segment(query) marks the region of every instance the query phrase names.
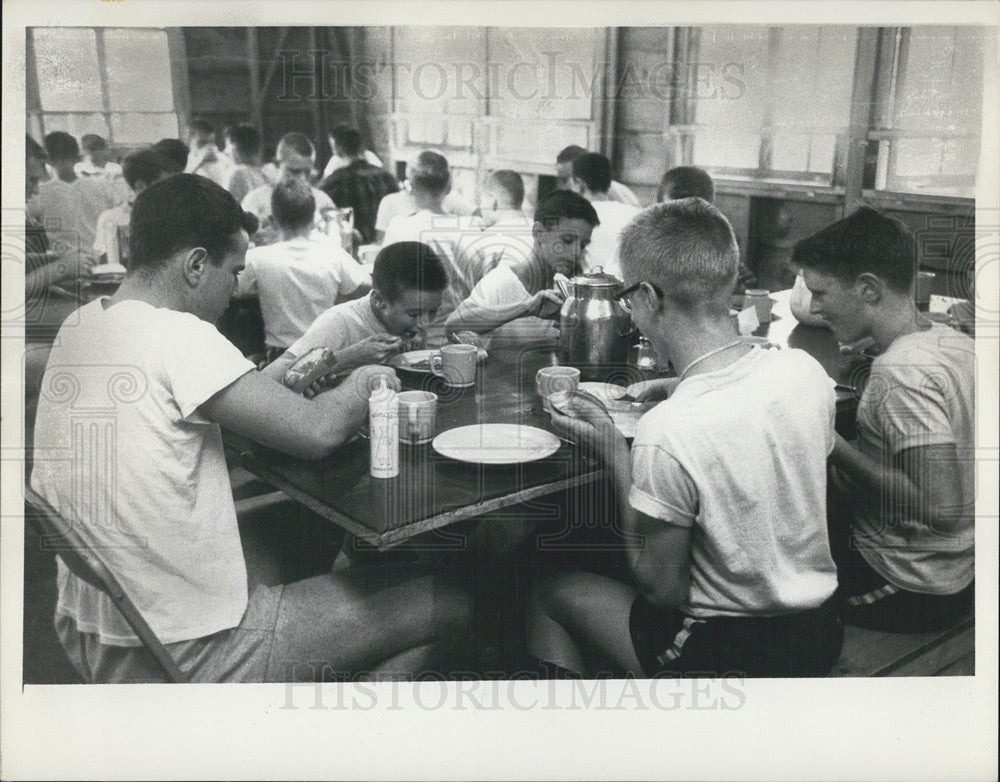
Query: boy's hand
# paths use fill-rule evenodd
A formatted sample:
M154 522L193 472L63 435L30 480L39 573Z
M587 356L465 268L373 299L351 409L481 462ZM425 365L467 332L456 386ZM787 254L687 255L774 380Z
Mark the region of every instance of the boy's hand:
M578 393L571 393L566 399L550 400L552 423L558 432L589 450L605 461L610 460L616 448L626 442L624 436L620 433L604 407L598 401L589 399Z
M660 401L666 399L673 393L680 381L680 378L661 378L647 381L643 381L629 385L625 393L637 402L654 401Z
M558 318L560 312L565 298L557 291L553 290L542 290L535 294L530 301L529 314L542 319L554 319Z
M343 363L349 366L361 366L373 364L382 364L392 356L400 352L403 344L401 338L386 334L380 334L371 336L347 348L341 355Z
M349 391L366 405L372 392L380 386L383 378L387 387L397 392L401 390L402 386L393 368L377 365L366 365L355 370L340 384Z

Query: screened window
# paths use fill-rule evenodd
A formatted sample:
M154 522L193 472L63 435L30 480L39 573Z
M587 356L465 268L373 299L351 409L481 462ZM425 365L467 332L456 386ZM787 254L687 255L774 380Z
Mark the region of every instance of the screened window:
M869 134L869 164L865 186L896 192L969 197L973 195L979 155L983 90L983 36L978 28L929 26L886 30L881 34L878 70L879 87L872 130Z
M856 28L838 26L758 27L733 26L707 26L687 31L690 39L687 67L687 104L683 111L692 121L679 130L690 135L691 160L696 165L746 175L831 182L848 126L857 32Z
M38 138L56 130L67 131L78 138L87 133L96 133L114 143L130 145L154 142L164 137L177 137L178 131L167 31L154 29L56 28L31 28L28 33L32 47L37 90L37 106L29 106L29 127L37 129Z

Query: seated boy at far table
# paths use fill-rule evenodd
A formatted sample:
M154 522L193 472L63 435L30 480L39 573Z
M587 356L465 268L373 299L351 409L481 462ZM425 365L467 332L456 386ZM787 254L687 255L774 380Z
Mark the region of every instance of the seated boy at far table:
M282 240L277 243L249 249L245 267L239 277L236 296L243 297L256 294L259 298L264 325L268 361L273 360L302 336L317 318L332 306L365 295L371 288L371 277L341 246L339 242L313 231L315 200L307 184L287 179L275 186L272 193L272 212Z
M738 252L732 229L720 212L702 199L688 198L650 207L633 220L622 234L621 256L627 287L621 299L639 329L661 354L667 347L681 377L674 393L641 418L632 449L601 406L573 396L552 416L555 427L597 453L612 474L624 530L631 541L628 557L633 580L629 584L588 572L562 573L535 587L529 615L529 652L546 663L576 673L612 671L642 676L669 675L819 676L828 673L839 657L843 634L832 599L837 583L826 530L826 462L834 443L835 385L816 361L801 350L768 350L739 341L727 313L737 276Z
M372 275L372 289L367 296L333 306L317 318L302 336L283 354L262 371L269 376L293 386L288 371L311 352L323 347L333 353L325 374L309 386L309 394L321 390L347 371L366 364L381 364L405 348L423 346L427 329L437 316L449 280L444 263L428 246L418 242L399 242L384 247L375 258Z
M858 406L856 443L849 443L838 436L832 460L843 496L833 495L835 513L831 512L831 538L838 567L846 623L894 631L919 632L945 628L972 607L974 595L975 418L974 413L975 356L973 339L946 326L924 319L916 308L914 292L917 251L913 237L901 223L864 206L850 216L797 243L792 262L802 267L804 282L811 294L811 311L822 317L842 344L869 340L876 356Z
M338 388L309 401L261 374L213 325L227 306L256 223L223 188L201 175L179 174L150 186L137 197L132 213L130 268L116 293L83 306L61 329L48 361L36 422L32 486L97 551L181 669L194 682L313 680L328 672L410 676L437 663L441 650L459 637L469 613L464 595L435 576L398 566L392 572L351 570L322 574L276 586L249 582L229 480L221 427L302 460L323 458L352 437L366 418L370 389L384 382L399 388L394 372L378 366L360 369ZM56 634L82 676L90 682L159 681L163 677L151 655L140 643L106 593L81 580L59 562Z
M530 245L522 240L529 252L514 253L510 240L498 245L505 257L480 280L471 293L446 320L446 329L449 335L463 330L491 334L493 342L558 341L558 332L553 321L558 319L564 296L553 286L556 273L570 278L580 272L580 263L594 227L600 224L595 209L588 200L571 191L556 191L536 207Z
M102 212L97 222L93 252L101 263L115 263L127 265L127 236L133 201L145 188L168 175L167 170L169 163L158 153L150 147L139 151L127 157L121 167L125 179L131 191L130 197L125 203Z

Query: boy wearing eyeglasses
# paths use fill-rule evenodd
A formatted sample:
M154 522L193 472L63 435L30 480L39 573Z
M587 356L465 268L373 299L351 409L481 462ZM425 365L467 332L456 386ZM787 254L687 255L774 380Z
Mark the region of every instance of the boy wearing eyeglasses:
M607 671L644 676L678 675L815 676L827 674L839 656L843 633L831 600L838 583L826 531L826 462L834 443L835 385L816 361L799 350L769 351L740 342L728 316L728 304L737 278L738 252L731 227L720 211L700 198L687 198L651 207L636 217L622 233L622 264L627 287L622 299L638 328L661 353L668 350L681 378L674 392L641 419L631 450L603 408L573 396L563 414L553 411L555 428L598 455L612 475L629 550L630 583L587 572L560 573L535 586L529 616L529 650L549 671L563 669L577 675Z

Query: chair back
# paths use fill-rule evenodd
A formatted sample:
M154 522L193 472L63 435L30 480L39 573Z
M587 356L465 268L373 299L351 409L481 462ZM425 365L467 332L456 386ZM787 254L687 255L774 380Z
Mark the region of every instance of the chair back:
M188 677L179 667L145 620L113 574L96 553L83 539L73 525L64 520L50 504L29 486L25 486L25 502L34 512L27 517L38 532L43 549L52 550L77 577L108 595L121 613L132 630L155 659L171 682L186 682Z

